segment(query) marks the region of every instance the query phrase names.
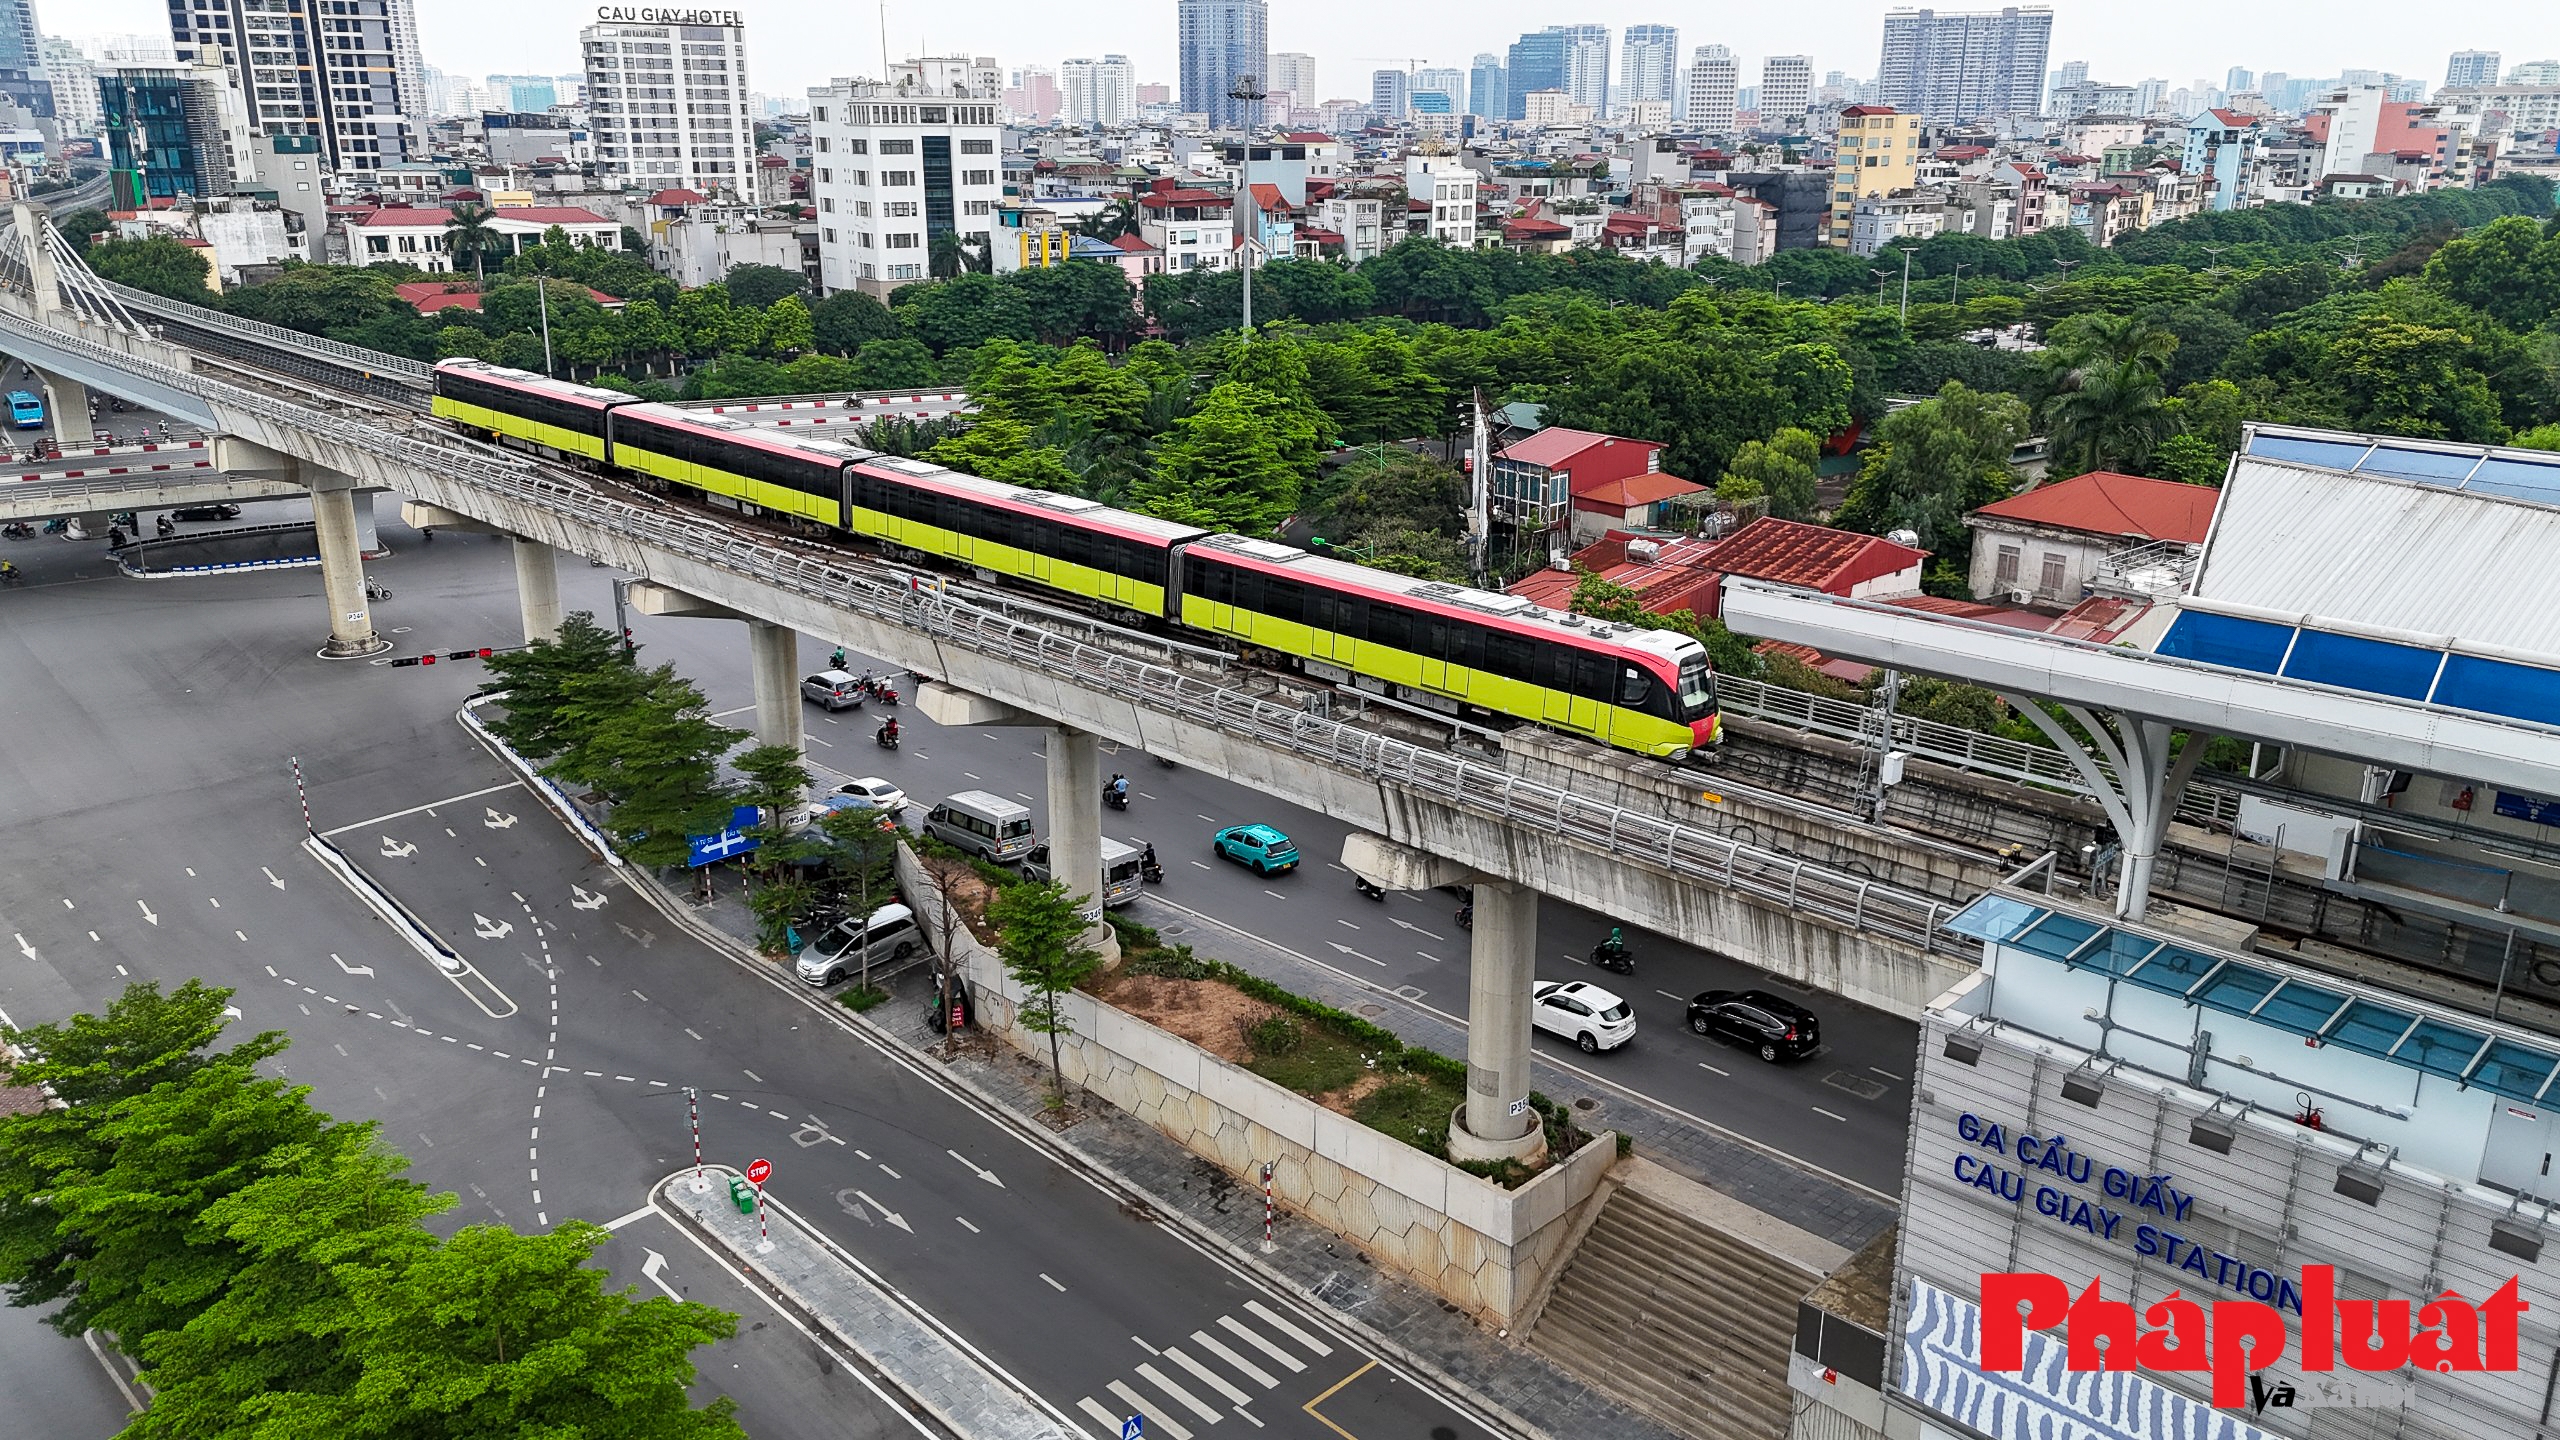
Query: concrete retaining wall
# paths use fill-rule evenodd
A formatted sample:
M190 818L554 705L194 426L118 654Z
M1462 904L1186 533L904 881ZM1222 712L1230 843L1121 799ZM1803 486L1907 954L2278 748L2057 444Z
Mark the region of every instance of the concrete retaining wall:
M1378 1260L1485 1322L1508 1327L1566 1259L1577 1213L1590 1204L1616 1160L1615 1135L1607 1132L1517 1190L1507 1190L1328 1109L1079 992L1062 998L1060 1010L1074 1030L1062 1040L1066 1079L1131 1113L1250 1187L1260 1187L1262 1163L1272 1163L1274 1193L1289 1210L1344 1237ZM972 989L978 1024L1046 1066L1050 1037L1019 1030L1012 1021L1022 993L995 955L960 925L949 926ZM899 882L938 941L942 903L911 852L900 847Z

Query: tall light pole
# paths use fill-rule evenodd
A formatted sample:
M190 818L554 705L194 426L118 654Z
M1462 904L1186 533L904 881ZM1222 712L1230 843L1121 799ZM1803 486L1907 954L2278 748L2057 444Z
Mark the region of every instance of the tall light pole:
M1957 303L1960 292L1960 279L1962 269L1967 268L1966 263L1958 263L1954 266L1951 278L1951 295L1950 304Z
M1904 261L1901 288L1900 316L1903 322L1907 324L1908 313L1910 268L1913 251L1907 246L1904 250Z
M1249 338L1253 330L1252 293L1253 245L1260 231L1253 203L1250 178L1251 149L1261 121L1260 104L1269 97L1256 76L1244 74L1237 76L1227 96L1254 107L1248 112L1251 117L1244 129L1239 170L1237 213L1246 228L1245 241L1238 262L1242 270L1241 331Z

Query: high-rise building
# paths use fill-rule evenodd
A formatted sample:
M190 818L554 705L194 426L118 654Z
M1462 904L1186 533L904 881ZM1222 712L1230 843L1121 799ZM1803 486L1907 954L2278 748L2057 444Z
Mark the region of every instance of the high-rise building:
M993 247L996 207L1003 197L1001 165L1002 117L996 95L951 94L937 87L892 85L870 80L843 79L811 91L812 195L818 210L821 287L828 294L852 288L882 296L898 286L927 278L938 237L954 235L966 246L974 236Z
M1062 114L1068 123L1104 128L1126 125L1136 118L1134 65L1123 55L1105 55L1099 60L1069 59L1058 68L1063 102Z
M1621 108L1645 101L1672 102L1676 116L1683 101L1678 50L1678 31L1675 26L1660 24L1631 25L1624 31L1621 73L1616 100Z
M1509 115L1507 72L1502 56L1488 52L1476 55L1471 66L1466 110L1469 114L1488 119L1502 119Z
M411 152L424 153L419 143L424 133L424 109L427 104L424 78L426 67L417 31L416 0L386 0L386 16L400 113L406 121Z
M1505 116L1511 119L1525 119L1526 96L1535 92L1566 89L1566 58L1568 43L1562 27L1550 27L1542 31L1526 33L1509 47L1507 58L1507 92Z
M1916 188L1923 117L1883 105L1853 105L1842 112L1837 143L1837 156L1826 239L1834 247L1847 248L1851 243L1853 214L1858 200ZM2036 77L2042 79L2042 62L2039 56Z
M1144 107L1169 105L1173 103L1174 91L1170 84L1158 82L1140 83L1135 90L1137 103L1143 111Z
M218 63L230 70L258 135L311 135L320 141L319 154L330 172L369 171L403 163L411 156L406 115L425 104L422 95L413 105L402 96L397 32L414 23L407 0L329 0L328 5L291 5L252 12L226 5L220 9L168 10L177 61Z
M1311 108L1323 98L1317 93L1318 80L1315 58L1310 54L1299 52L1275 52L1268 57L1270 73L1265 78L1265 91L1275 94L1283 92L1290 94L1298 105Z
M555 76L492 75L486 78L489 89L508 110L518 113L537 114L547 111L560 102Z
M2257 78L2253 72L2245 67L2234 66L2229 69L2226 75L2224 88L2227 94L2236 94L2253 90L2257 82Z
M1753 114L1756 118L1760 103L1760 87L1755 84L1739 87L1736 98L1737 112Z
M1686 79L1683 116L1692 125L1712 135L1728 133L1735 129L1739 87L1739 65L1729 48L1720 44L1697 46Z
M2160 112L2170 87L2164 78L2144 78L2135 87L2134 115L2146 117Z
M1607 25L1578 24L1560 27L1566 39L1564 85L1575 104L1589 106L1595 116L1606 115L1612 96L1609 33Z
M96 101L107 138L111 180L110 205L120 209L143 208L149 200L204 199L228 195L248 181L255 167L247 109L223 65L192 64L108 66L98 71Z
M1045 66L1027 65L1017 74L1015 84L1003 92L1002 100L1011 115L1044 124L1059 117L1063 107L1063 97L1054 72Z
M1251 76L1264 92L1274 88L1268 84L1267 0L1178 0L1180 102L1184 111L1208 114L1213 127L1223 129L1255 129L1262 124L1261 104L1231 98L1241 79Z
M579 32L599 180L634 189L688 188L706 196L725 190L742 197L752 195L755 153L743 28L741 24L625 23L592 24ZM643 11L647 13L738 19L734 12Z
M2059 89L2077 89L2089 83L2090 62L2083 60L2073 60L2065 63L2053 72L2051 79L2052 87Z
M56 104L32 0L0 0L0 92L29 114L43 119L56 116Z
M2459 87L2492 85L2497 82L2502 56L2498 51L2466 50L2453 53L2449 60L2444 83L2446 87Z
M94 62L76 45L60 37L43 37L41 51L45 73L54 99L56 113L66 137L97 135L101 111Z
M1392 122L1403 116L1409 107L1409 86L1406 71L1381 69L1373 72L1369 106L1371 112L1382 120Z
M1801 122L1813 99L1813 69L1810 57L1805 55L1773 55L1764 58L1760 81L1758 110L1763 128L1791 130Z
M2048 6L2009 7L1993 12L1940 12L1930 9L1897 9L1886 13L1875 97L1879 102L1935 120L1967 120L2040 114L2053 15Z
M1436 93L1448 96L1452 104L1448 113L1463 113L1468 96L1469 72L1453 67L1423 67L1414 72L1409 83L1408 104L1417 107L1423 102L1411 98L1428 93Z

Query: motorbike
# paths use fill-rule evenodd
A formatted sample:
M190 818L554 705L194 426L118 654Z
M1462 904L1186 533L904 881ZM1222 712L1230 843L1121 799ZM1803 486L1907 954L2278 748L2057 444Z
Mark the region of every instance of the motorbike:
M1127 811L1129 803L1127 791L1107 786L1103 792L1103 802L1109 808L1121 811Z
M1151 846L1140 859L1140 873L1142 882L1150 884L1163 884L1164 872L1161 863L1155 858Z
M69 517L56 517L45 522L42 528L42 533L49 535L62 535L68 533L69 525Z
M4 569L0 569L0 583L12 587L20 586L26 583L25 573L13 565L9 565Z
M900 740L898 733L884 725L875 731L875 741L881 748L895 750L899 748Z
M1384 889L1363 877L1354 874L1355 889L1365 897L1373 901L1383 902L1387 893Z
M1604 940L1591 951L1591 962L1598 967L1623 975L1633 975L1634 964L1631 952L1623 943L1614 944Z
M1471 900L1462 904L1455 913L1454 920L1461 929L1472 930L1474 904Z
M898 705L900 700L899 691L883 683L875 688L875 697L882 706L894 707Z
M30 538L36 534L35 527L27 522L10 522L4 526L0 526L0 537L4 537L12 540Z
M155 518L155 526L157 535L161 538L167 538L174 534L177 528L173 519L165 513Z

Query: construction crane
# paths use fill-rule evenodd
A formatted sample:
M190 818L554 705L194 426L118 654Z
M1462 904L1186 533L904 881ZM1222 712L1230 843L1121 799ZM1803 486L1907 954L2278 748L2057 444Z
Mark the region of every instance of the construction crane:
M1400 61L1406 65L1409 81L1419 68L1430 63L1427 57L1352 57L1355 62L1386 61L1391 62Z

